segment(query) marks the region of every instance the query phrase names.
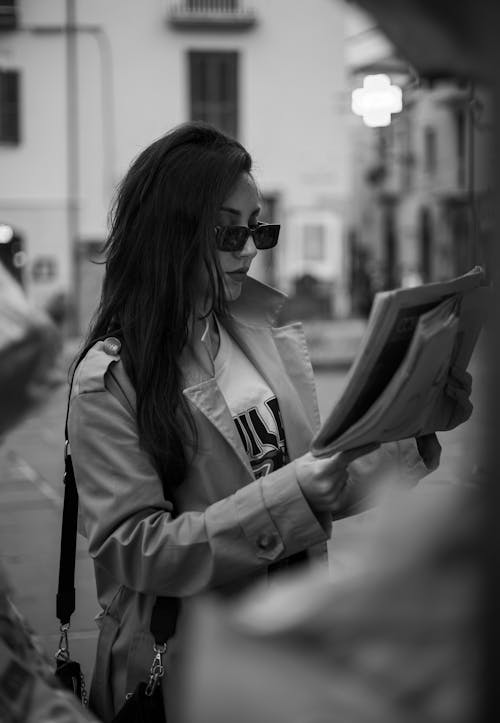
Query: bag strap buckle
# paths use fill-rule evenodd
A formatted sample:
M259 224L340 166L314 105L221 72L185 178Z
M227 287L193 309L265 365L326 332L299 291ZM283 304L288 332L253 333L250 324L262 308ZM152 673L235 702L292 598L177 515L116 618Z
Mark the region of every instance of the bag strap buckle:
M153 649L155 653L155 656L151 667L149 680L145 690L145 695L152 696L158 684L166 672L162 661L162 657L165 653L167 648L167 643L155 644Z
M69 646L68 637L68 631L70 627L70 623L60 624L60 636L59 640L58 649L55 654L55 658L59 661L68 661L70 658Z

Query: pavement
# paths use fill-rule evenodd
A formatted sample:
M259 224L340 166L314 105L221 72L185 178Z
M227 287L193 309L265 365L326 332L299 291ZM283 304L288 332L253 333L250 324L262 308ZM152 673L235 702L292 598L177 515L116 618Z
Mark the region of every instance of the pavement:
M12 585L12 598L38 635L42 644L51 653L56 651L59 638L58 622L55 616L55 596L57 584L63 487L62 483L64 426L67 385L63 382L51 392L50 398L4 438L0 451L0 560ZM356 320L321 327L318 323L306 325L306 336L309 340L312 360L318 374L317 379L320 385L337 375L343 375L351 362L364 329L364 322ZM85 539L78 537L76 561L76 611L72 619L70 638L72 655L82 663L85 673L90 676L97 634L93 619L97 611L92 567L87 555ZM443 462L438 472L426 479L454 479L461 462L465 444L459 431L445 434ZM338 524L334 531L336 560L338 564L350 564L350 545L362 533L362 516ZM77 339L66 342L61 368L65 368L78 348Z
M65 385L53 390L51 398L4 439L0 452L0 560L12 588L12 597L16 606L26 618L49 654L56 653L59 639L59 622L55 615L55 599L57 587L63 490L62 478L63 468ZM87 554L85 540L78 535L76 558L76 611L71 622L70 651L82 664L87 675L91 672L97 634L93 619L97 611L92 568Z

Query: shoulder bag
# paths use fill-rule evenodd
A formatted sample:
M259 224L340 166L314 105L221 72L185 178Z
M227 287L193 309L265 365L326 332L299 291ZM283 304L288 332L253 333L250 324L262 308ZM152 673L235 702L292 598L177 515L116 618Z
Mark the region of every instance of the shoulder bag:
M75 593L74 580L78 509L78 495L69 448L67 427L68 415L67 411L65 429L65 447L64 498L62 522L58 589L56 600L56 615L60 622L60 637L58 650L55 655L56 661L55 675L65 687L73 691L83 704L88 706L88 700L83 672L79 663L71 658L69 648L68 633L70 626L70 618L75 609ZM116 714L111 723L166 723L165 710L161 685L161 680L165 673L162 658L166 651L167 641L174 635L179 606L179 599L171 597L157 597L152 612L150 627L155 643L153 649L153 659L148 678L138 684L134 692L128 695L123 706Z

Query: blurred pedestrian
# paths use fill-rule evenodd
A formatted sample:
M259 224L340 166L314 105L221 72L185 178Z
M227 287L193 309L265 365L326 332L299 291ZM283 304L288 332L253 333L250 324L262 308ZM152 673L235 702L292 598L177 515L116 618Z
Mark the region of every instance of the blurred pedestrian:
M178 683L184 723L428 723L467 723L481 719L482 632L482 588L484 507L480 490L449 483L438 485L421 485L410 498L395 497L381 506L368 532L354 548L360 561L357 569L340 571L333 580L324 570L303 571L268 589L258 586L235 601L226 604L208 595L192 611Z
M61 688L54 674L54 664L42 648L36 636L13 602L13 595L4 572L0 567L0 720L4 723L80 723L97 720L84 709L73 694ZM53 387L51 373L58 342L58 334L48 318L29 303L20 287L0 262L0 445L9 430L18 423L35 405L45 400ZM4 471L0 467L0 483Z
M83 706L73 693L63 688L54 675L54 662L42 647L35 633L13 603L14 594L11 590L2 569L0 567L0 720L4 723L79 723L92 722L97 723L97 719Z
M182 599L178 629L190 598L211 588L229 596L258 578L325 552L333 514L338 516L352 503L358 477L374 479L396 468L410 484L438 465L440 448L435 437L413 440L355 450L316 460L307 450L319 423L313 374L298 325L276 328L272 324L285 297L248 276L249 269L259 250L277 245L280 226L259 221L261 202L249 154L240 144L207 124L195 122L178 126L144 150L131 165L118 190L105 252L107 258L101 301L76 364L69 409L69 442L81 507L81 522L94 561L98 595L102 610L98 620L100 632L90 701L99 716L108 722L151 668L153 641L149 631L153 605L158 595ZM176 637L169 645L170 667L176 667ZM163 685L167 706L170 691Z
M60 341L59 333L44 313L36 309L27 299L20 285L16 283L4 266L0 263L0 374L1 394L0 437L22 419L23 415L37 403L45 398L52 385L52 372Z

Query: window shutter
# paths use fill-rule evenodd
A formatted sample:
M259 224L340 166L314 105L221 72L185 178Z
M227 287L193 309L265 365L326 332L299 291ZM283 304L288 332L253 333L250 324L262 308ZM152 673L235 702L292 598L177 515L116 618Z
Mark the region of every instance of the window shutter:
M14 70L0 70L0 143L7 144L19 144L20 139L19 98L19 72Z
M17 26L17 17L16 0L0 0L0 32L15 30Z
M189 73L191 110L191 119L206 121L232 136L236 138L238 131L238 52L228 51L207 52L201 51L190 51L189 56Z

